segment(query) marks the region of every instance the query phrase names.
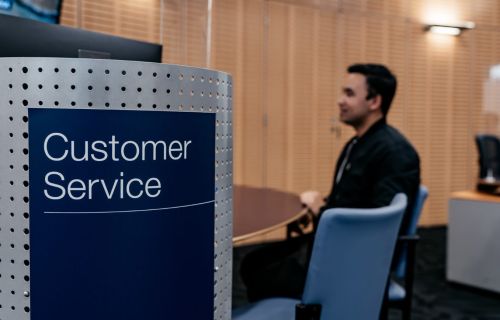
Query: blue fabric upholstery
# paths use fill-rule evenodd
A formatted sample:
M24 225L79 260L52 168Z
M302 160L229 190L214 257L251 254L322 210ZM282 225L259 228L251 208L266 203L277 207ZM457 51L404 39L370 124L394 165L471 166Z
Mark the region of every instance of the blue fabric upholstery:
M321 217L315 239L305 287L302 302L306 304L322 304L321 319L361 319L365 320L378 319L399 227L407 204L406 196L402 194L397 194L389 206L375 209L354 209L336 208L325 211ZM295 304L300 301L289 299L266 299L233 312L233 320L267 319L278 320L294 320Z

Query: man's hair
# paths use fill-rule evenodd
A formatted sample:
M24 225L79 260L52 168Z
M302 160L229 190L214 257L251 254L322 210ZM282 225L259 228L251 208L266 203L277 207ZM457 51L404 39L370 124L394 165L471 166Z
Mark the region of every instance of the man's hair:
M370 99L378 95L380 95L382 99L381 104L381 110L385 118L388 113L390 107L396 91L397 85L397 78L392 74L388 68L383 65L377 64L353 64L347 68L347 73L356 73L363 74L366 78L368 93L366 99Z

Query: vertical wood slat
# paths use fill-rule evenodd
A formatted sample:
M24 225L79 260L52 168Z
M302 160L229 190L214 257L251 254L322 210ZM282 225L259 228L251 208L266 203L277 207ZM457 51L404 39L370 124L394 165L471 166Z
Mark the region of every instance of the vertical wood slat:
M61 24L76 27L78 19L77 12L78 1L80 1L82 29L122 36L138 40L153 42L159 42L160 0L145 0L138 2L109 0L67 0L63 2L61 20Z
M332 11L317 9L315 13L316 28L315 31L316 37L314 40L317 44L314 72L313 76L315 80L313 87L315 99L317 106L316 114L313 118L312 127L315 128L311 143L314 148L313 154L317 155L312 163L314 170L312 173L312 180L310 188L320 190L325 194L330 191L332 180L332 174L334 169L336 158L335 148L339 150L340 136L337 138L336 126L338 122L338 110L336 93L339 89L335 75L337 74L336 68L337 52L336 13Z
M267 91L266 107L268 127L267 125L266 160L266 185L271 188L287 190L287 182L289 178L287 174L290 170L287 154L290 147L287 142L290 128L287 124L289 110L288 105L289 81L287 81L290 71L288 67L289 63L289 50L288 46L290 9L288 5L281 3L268 2L267 7L268 20L267 23L267 45L265 49L266 64L265 65L267 78L265 82L269 84Z
M289 27L291 38L291 43L289 48L291 55L290 64L290 75L291 91L289 94L291 99L288 105L289 115L289 120L288 124L290 127L287 143L289 147L287 159L290 166L288 174L291 178L287 189L294 192L301 192L310 184L308 180L311 174L311 131L312 119L311 114L315 107L312 103L312 62L314 53L312 51L312 23L313 17L311 9L303 7L293 7L290 13Z
M234 183L252 186L263 186L264 180L264 131L263 122L264 106L263 102L264 88L262 75L263 65L263 1L222 0L214 2L213 33L213 67L229 72L233 75L234 89L234 162L235 166Z
M242 1L243 21L244 21L243 30L244 41L241 49L241 53L243 69L240 76L244 85L240 92L243 99L240 111L243 115L243 122L245 129L243 133L244 137L244 141L240 148L244 148L245 152L245 160L244 171L246 184L253 186L263 186L265 182L265 170L264 147L266 142L264 139L265 125L264 120L264 80L262 76L263 70L263 1Z
M77 0L64 0L62 3L60 20L60 24L63 25L68 26L77 27Z
M335 143L330 130L332 117L338 113L332 93L334 74L334 58L335 48L333 39L335 19L332 11L325 11L301 5L292 6L278 1L269 3L269 46L266 56L269 60L266 71L269 91L267 103L269 119L267 141L267 186L297 192L312 188L319 188L324 192L330 188L333 165L333 147Z
M244 169L244 161L245 157L244 146L244 114L242 113L243 97L241 93L244 86L244 81L242 77L243 70L242 59L240 55L243 45L243 37L237 37L243 32L242 5L241 1L214 1L213 7L212 40L213 38L211 61L213 66L231 73L233 77L233 137L233 160L234 166L233 180L235 184L243 184L245 180Z
M202 67L206 67L206 52L207 40L206 31L207 7L206 0L190 0L186 1L182 0L164 0L163 23L164 27L163 32L163 61L169 63L183 64Z

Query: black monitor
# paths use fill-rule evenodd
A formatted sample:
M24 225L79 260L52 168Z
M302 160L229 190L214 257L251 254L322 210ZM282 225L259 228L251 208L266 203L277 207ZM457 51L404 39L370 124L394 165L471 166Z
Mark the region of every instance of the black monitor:
M154 62L161 62L162 52L162 45L144 42L78 29L40 22L12 16L0 14L0 57L58 57L75 58L79 57L86 58L107 58L121 60L128 60Z

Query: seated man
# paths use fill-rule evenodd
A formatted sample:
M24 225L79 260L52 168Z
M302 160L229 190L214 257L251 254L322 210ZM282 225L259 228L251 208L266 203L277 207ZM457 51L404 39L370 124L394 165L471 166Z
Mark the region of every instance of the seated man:
M400 230L404 230L420 184L420 170L418 153L398 130L387 124L386 118L396 90L397 82L395 77L385 66L374 64L356 64L348 67L344 85L338 104L340 111L340 120L354 128L356 134L345 146L338 160L330 193L325 200L317 191L304 192L300 199L309 207L311 211L320 215L324 210L335 207L368 208L375 208L389 205L395 194L402 192L408 196L408 205ZM241 275L247 287L249 299L253 301L272 296L284 296L300 298L307 273L306 247L310 245L311 235L269 246L249 254L242 263Z
M409 199L407 213L411 208L420 183L420 174L418 153L399 131L387 124L386 117L396 90L396 79L386 67L379 65L367 64L350 66L338 105L340 109L340 120L354 128L357 133L345 146L338 160L330 194L326 199L322 199L318 191L309 191L301 194L301 199L313 212L318 213L329 208L340 207L373 208L388 205L396 193L401 192L405 193ZM408 223L404 218L402 229Z

